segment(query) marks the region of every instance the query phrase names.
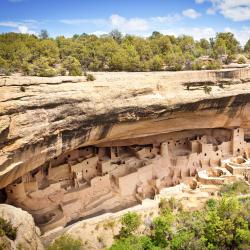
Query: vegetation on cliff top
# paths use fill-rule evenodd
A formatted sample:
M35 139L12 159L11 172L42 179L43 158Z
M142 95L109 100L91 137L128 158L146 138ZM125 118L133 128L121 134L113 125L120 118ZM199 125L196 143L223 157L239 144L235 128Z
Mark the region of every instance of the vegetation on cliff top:
M218 33L215 38L209 40L203 39L196 41L190 36L182 36L176 37L155 32L149 37L145 38L129 35L123 36L119 31L115 30L108 34L100 37L85 34L79 35L75 35L71 38L66 38L61 36L54 39L49 37L47 32L43 30L38 38L33 35L12 33L0 34L0 74L10 74L14 72L20 72L26 75L46 76L65 75L82 75L82 71L146 71L196 69L213 69L220 68L221 63L229 63L234 59L237 53L241 52L250 55L250 41L248 41L243 51L232 33L228 32L222 33ZM242 63L245 61L241 58L238 62Z

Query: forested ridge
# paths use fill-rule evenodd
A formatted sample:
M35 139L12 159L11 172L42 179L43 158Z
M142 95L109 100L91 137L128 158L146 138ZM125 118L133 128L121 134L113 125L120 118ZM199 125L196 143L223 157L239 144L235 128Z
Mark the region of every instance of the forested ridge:
M8 75L15 72L20 72L25 75L47 76L64 75L82 75L84 71L139 71L184 70L216 69L221 67L222 63L228 64L234 60L239 53L243 54L248 58L250 55L250 38L243 48L231 32L218 33L215 38L208 39L202 39L196 42L193 37L184 35L177 37L168 35L164 35L158 32L153 32L151 36L146 38L130 35L123 36L119 31L115 30L106 35L100 36L84 34L78 35L68 38L61 36L54 38L50 38L47 31L43 30L39 36L26 34L10 33L0 34L0 73ZM238 63L245 63L246 57L239 57Z

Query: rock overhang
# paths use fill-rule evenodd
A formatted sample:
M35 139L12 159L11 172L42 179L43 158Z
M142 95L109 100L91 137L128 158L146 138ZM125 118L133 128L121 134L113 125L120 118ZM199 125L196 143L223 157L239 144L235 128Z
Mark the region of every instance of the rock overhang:
M241 69L239 70L209 71L142 73L95 73L97 80L93 82L86 82L84 77L41 78L33 77L12 77L0 79L0 112L1 118L0 141L0 171L2 187L10 181L24 173L63 153L82 146L93 145L100 145L109 143L114 144L152 136L180 131L205 128L230 128L241 127L245 129L246 136L250 136L250 69ZM188 90L184 84L198 82L206 84L210 82L213 91L207 95L202 87ZM21 85L25 87L25 92L20 90ZM222 88L218 83L227 84Z

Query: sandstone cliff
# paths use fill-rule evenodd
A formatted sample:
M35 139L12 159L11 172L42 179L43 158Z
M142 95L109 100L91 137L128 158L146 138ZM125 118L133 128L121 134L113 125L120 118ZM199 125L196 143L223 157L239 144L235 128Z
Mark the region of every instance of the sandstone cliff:
M250 69L239 69L241 70L172 72L136 73L95 73L96 81L92 82L87 82L84 77L63 77L47 78L25 77L6 77L0 79L0 188L4 187L25 173L41 165L50 159L75 148L85 145L110 145L136 143L140 143L141 138L150 137L177 131L205 128L226 128L241 127L245 129L246 135L250 137ZM212 85L212 90L210 94L206 94L201 86L203 84ZM195 87L187 89L187 83Z
M12 206L4 204L0 204L0 218L2 218L9 222L10 222L13 227L17 228L17 236L15 240L11 240L6 237L0 237L0 243L4 244L4 249L9 250L23 249L36 250L40 250L44 249L40 239L40 230L36 227L33 219L31 215L28 213L19 208L16 208Z

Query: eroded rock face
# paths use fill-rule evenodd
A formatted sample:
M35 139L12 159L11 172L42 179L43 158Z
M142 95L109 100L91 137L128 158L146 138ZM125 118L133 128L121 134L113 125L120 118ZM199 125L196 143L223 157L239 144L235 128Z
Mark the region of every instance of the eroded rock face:
M87 145L129 143L139 142L138 138L191 129L210 128L222 127L227 128L240 127L245 128L246 136L249 137L250 119L250 83L250 69L237 70L196 72L158 73L95 73L97 80L93 82L86 82L84 78L79 77L73 78L65 77L47 78L25 77L12 77L0 79L0 125L0 187L2 188L28 171L40 166L50 159L80 146ZM190 82L202 82L213 83L212 92L209 96L200 88L188 91L183 84ZM218 87L218 83L238 83L231 85L226 85L222 88ZM25 92L21 91L20 86L25 88Z
M4 204L0 204L0 217L11 223L12 226L17 228L17 236L15 240L14 241L7 239L7 237L3 239L6 243L6 245L5 243L6 249L12 250L19 249L42 250L44 249L42 244L40 240L40 230L36 227L33 219L31 215L25 211L19 208Z
M245 152L249 155L250 121L250 69L235 70L168 73L170 72L144 73L95 73L96 82L86 82L84 77L58 77L54 78L14 77L0 79L0 185L3 203L6 192L8 196L7 202L23 208L31 213L43 231L64 225L82 217L92 215L103 210L125 207L129 204L154 195L163 187L178 184L186 178L193 178L198 169L217 166L224 156L236 156ZM212 92L208 95L203 88L204 84L212 87ZM131 189L127 189L129 182Z

